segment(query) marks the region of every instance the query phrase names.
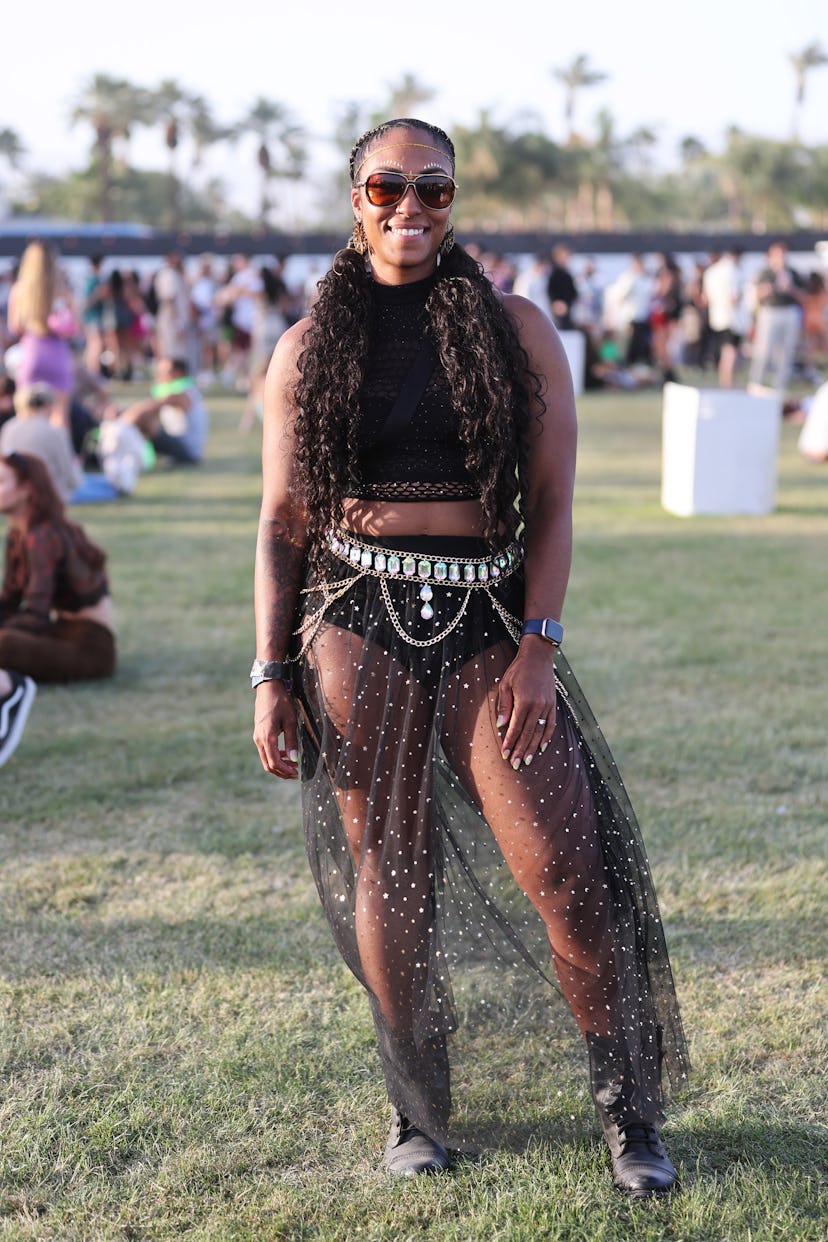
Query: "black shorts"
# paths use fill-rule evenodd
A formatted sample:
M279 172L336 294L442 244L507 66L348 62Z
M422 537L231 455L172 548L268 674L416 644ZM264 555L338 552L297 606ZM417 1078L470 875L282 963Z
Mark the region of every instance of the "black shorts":
M741 344L744 338L742 334L735 333L732 329L724 329L711 332L711 339L714 343L718 351L726 345L737 347Z

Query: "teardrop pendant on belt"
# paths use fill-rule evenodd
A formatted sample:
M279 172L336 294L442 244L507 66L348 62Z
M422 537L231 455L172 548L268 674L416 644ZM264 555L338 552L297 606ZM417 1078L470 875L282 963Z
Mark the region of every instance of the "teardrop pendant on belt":
M429 601L433 598L433 592L431 586L426 583L421 588L419 594L420 598L423 603L420 613L421 617L426 620L430 620L434 614L434 610Z

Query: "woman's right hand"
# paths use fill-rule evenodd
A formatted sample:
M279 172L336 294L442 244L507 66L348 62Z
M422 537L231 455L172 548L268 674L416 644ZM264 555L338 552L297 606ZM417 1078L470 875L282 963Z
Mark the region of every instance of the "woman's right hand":
M255 690L254 729L254 740L259 752L263 767L267 772L284 779L298 779L298 747L296 707L292 695L280 680L262 682Z

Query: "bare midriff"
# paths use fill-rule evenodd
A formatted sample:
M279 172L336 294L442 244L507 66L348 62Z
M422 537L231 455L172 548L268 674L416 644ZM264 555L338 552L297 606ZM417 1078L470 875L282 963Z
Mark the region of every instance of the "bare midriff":
M87 620L92 621L114 632L114 612L111 596L107 595L94 604L83 607L75 611L58 611L57 617L68 620Z
M480 536L482 531L482 514L479 500L376 501L345 497L343 504L343 525L358 534L394 537L414 535Z

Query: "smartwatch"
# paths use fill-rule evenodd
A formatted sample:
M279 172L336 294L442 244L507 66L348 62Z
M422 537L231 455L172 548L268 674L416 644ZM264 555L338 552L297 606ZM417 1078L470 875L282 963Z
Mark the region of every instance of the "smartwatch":
M555 646L560 646L562 642L564 633L563 627L557 620L550 618L531 619L524 622L521 631L521 637L529 634L538 635Z

